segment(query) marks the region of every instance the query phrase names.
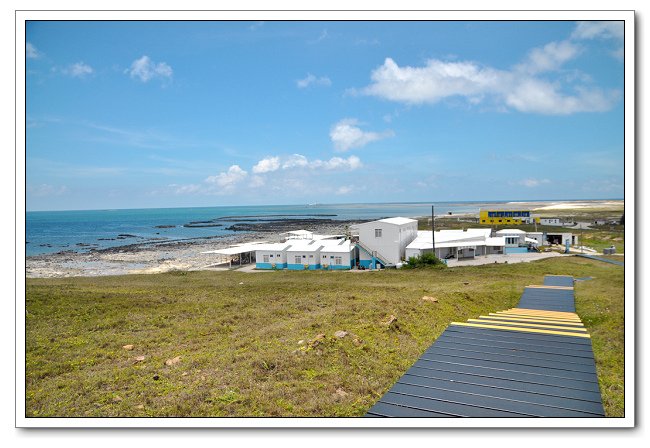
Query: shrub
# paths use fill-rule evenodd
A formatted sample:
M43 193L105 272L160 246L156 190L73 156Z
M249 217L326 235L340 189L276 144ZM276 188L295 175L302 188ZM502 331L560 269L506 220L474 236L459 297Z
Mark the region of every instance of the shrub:
M432 253L425 253L420 256L416 257L410 257L406 263L402 266L410 269L415 268L429 267L433 267L442 268L447 266L445 262L441 260Z

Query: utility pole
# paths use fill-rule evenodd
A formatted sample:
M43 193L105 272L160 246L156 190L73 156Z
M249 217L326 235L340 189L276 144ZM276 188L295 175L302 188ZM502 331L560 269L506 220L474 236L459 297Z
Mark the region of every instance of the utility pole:
M435 220L434 207L432 204L432 249L434 257L435 257Z

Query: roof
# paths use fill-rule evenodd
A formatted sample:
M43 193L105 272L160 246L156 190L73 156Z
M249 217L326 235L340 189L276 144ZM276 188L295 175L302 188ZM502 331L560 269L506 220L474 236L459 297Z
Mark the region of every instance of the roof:
M214 250L202 252L204 254L210 254L212 253L224 255L234 255L243 253L252 252L257 250L261 247L263 243L257 242L252 243L245 243L221 249Z
M256 249L258 251L282 251L289 248L292 244L295 244L291 241L287 241L289 242L281 243L277 243L263 244L259 245Z
M401 217L395 217L393 218L387 218L379 220L378 221L380 222L397 225L402 225L412 223L417 223L417 220Z
M525 242L533 243L534 244L538 244L538 241L535 239L530 238L526 237L525 240Z
M413 223L417 223L417 220L412 219L403 217L394 217L392 218L386 218L378 220L361 223L357 224L352 227L357 228L363 226L379 223L383 223L395 225L403 225Z
M323 245L320 241L308 240L293 240L291 246L285 250L288 252L313 252L317 251L323 247Z
M503 229L496 232L498 234L525 234L526 232L522 230L516 229Z
M327 240L319 241L319 244L323 246L321 250L322 252L335 253L349 253L352 249L350 240L346 240L342 239L343 240Z

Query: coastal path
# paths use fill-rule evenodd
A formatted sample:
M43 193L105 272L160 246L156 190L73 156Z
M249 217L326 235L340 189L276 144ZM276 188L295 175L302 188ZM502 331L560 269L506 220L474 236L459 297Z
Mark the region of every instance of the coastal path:
M531 285L525 288L517 307L461 322L453 322L402 377L368 410L367 417L605 417L604 413L590 337L575 310L572 276L545 276L544 285Z

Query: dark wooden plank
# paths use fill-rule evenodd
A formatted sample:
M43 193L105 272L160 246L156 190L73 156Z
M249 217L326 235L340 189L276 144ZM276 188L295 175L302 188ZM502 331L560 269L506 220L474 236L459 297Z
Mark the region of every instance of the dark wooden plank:
M561 286L570 287L574 286L573 283L573 276L555 276L549 275L544 277L544 285L549 286Z
M439 337L434 344L453 344L461 346L474 347L478 349L486 349L491 348L532 353L552 354L570 356L579 360L589 363L593 362L593 354L592 350L575 350L566 348L566 344L557 346L553 346L534 344L524 344L516 342L498 341L499 340L481 339L447 335Z
M577 357L573 355L559 354L551 354L527 350L507 348L506 349L492 346L480 346L464 344L458 341L449 341L446 339L436 341L427 351L433 348L467 351L469 353L482 353L494 355L502 355L513 356L526 359L533 358L551 361L583 365L592 367L592 371L595 371L595 364L593 360L587 357Z
M557 387L562 387L591 392L599 393L600 391L597 383L540 375L532 374L521 372L487 368L463 364L426 361L419 360L405 373L420 374L426 374L427 371L442 371L446 372L468 374L503 380L524 382Z
M558 385L550 385L534 383L527 381L518 381L511 379L502 379L480 375L471 374L413 367L407 371L402 378L409 377L415 377L439 379L500 388L541 394L597 403L601 403L601 396L599 392L595 392L569 388Z
M571 363L554 360L546 360L538 358L515 356L511 355L486 353L478 351L469 351L453 348L439 347L435 344L422 355L421 359L434 359L441 356L446 357L462 358L474 362L478 360L494 362L511 366L531 367L549 369L564 372L575 372L596 375L596 371L595 366Z
M391 390L382 397L381 401L387 403L397 405L412 407L418 409L447 414L450 416L465 417L530 417L527 415L521 414L472 406L445 400L439 400L411 395L396 393Z
M509 412L534 417L594 417L593 414L582 412L537 405L532 403L526 403L487 396L457 391L452 391L400 383L397 383L390 391L411 397L416 397L433 400L439 400L452 403L460 404L484 410L489 409L494 411Z
M455 417L450 415L419 409L401 406L396 405L384 402L380 400L368 411L368 416L391 417L448 417Z
M500 370L504 370L523 373L535 374L545 376L549 376L566 379L570 379L589 382L595 380L594 375L587 373L556 369L541 367L517 364L486 360L463 358L454 356L440 355L427 355L420 358L416 364L420 362L444 362L490 368Z
M578 348L577 346L586 346L591 347L591 342L589 338L533 333L517 332L506 330L490 329L450 325L446 331L461 333L468 335L480 336L499 337L505 341L509 340L522 342L529 341L533 341L538 344L542 345L548 342L553 343L573 344Z
M603 408L601 404L587 401L576 400L570 398L540 394L532 392L493 387L452 380L447 380L419 377L406 374L401 378L397 384L405 384L433 388L478 395L550 407L567 410L593 414L603 416Z

